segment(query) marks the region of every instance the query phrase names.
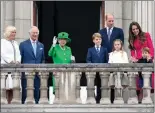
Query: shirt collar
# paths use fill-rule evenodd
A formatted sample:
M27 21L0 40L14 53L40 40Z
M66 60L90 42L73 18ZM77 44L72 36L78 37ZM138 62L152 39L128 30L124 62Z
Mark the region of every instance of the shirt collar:
M101 45L99 45L99 48L101 48ZM97 48L96 44L95 47L96 48Z
M108 28L110 27L106 27L107 31L110 29ZM111 31L112 31L114 27L113 27L109 30Z
M31 43L36 43L38 41L36 40L34 41L30 38Z

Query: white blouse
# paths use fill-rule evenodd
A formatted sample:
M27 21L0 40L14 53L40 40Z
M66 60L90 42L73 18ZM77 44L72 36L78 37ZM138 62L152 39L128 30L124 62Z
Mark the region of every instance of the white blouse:
M126 52L124 51L114 51L109 54L109 59L108 63L129 63L128 57Z
M12 62L10 61L18 62L16 61L21 62L21 57L18 43L16 41L12 41L12 44L11 41L5 39L1 39L1 64L6 64Z

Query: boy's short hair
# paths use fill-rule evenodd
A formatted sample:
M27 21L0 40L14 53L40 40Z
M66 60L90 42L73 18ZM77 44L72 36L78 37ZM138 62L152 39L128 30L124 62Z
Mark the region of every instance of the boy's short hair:
M142 52L146 52L150 53L150 49L148 47L144 47L142 50Z
M96 37L101 38L101 34L99 33L94 33L92 36L93 41L95 38Z

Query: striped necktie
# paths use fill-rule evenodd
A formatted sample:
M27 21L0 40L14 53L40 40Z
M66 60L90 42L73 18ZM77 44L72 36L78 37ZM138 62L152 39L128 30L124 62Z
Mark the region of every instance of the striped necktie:
M100 52L99 50L99 47L97 47L96 49L98 56Z

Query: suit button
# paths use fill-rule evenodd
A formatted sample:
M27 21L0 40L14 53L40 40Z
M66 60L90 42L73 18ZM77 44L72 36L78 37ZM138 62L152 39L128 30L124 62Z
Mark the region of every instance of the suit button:
M65 60L66 60L66 59L65 58Z
M65 52L64 55L66 55Z

